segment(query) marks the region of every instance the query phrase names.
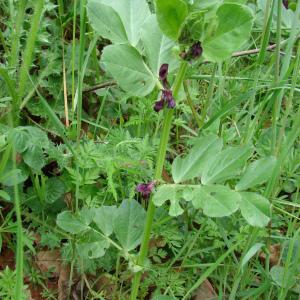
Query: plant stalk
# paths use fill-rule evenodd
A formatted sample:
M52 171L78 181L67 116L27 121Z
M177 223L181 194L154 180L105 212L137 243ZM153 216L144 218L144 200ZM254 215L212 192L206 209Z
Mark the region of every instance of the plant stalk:
M160 180L162 175L163 168L166 155L167 148L170 132L174 110L166 108L167 112L166 112L159 146L154 177L155 180ZM151 232L154 216L155 210L155 206L151 198L148 206L146 220L142 242L137 263L139 266L143 266L148 252L148 248ZM174 83L173 88L173 95L176 100L179 90L183 82L186 72L188 66L186 61L182 61ZM142 274L142 270L135 274L132 285L131 295L130 300L135 300L137 297L141 278Z

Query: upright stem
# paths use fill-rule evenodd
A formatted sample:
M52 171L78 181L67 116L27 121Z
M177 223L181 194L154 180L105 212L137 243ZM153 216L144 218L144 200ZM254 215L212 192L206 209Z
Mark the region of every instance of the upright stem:
M167 146L171 127L174 110L166 108L167 110L164 121L163 126L162 134L160 140L159 148L157 156L156 167L154 177L155 180L160 180L161 178L163 168L166 155ZM138 265L143 266L146 257L148 253L148 248L151 232L154 217L155 209L152 199L150 200L147 212L146 220L142 242L137 263ZM173 95L176 100L179 90L183 82L186 72L188 66L186 62L182 61L177 75L173 87ZM135 300L138 294L142 271L140 271L135 274L132 285L131 296L130 300Z

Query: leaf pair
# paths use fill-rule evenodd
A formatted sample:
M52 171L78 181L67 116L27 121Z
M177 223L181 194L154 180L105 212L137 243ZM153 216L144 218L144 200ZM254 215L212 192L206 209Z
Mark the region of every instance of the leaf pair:
M246 6L235 3L222 3L219 1L215 1L211 4L205 7L199 6L197 2L193 6L189 6L184 0L157 0L157 16L158 22L163 32L169 37L174 40L181 40L183 35L185 40L189 38L184 35L188 34L195 40L200 40L203 48L203 55L205 59L215 62L220 62L231 56L233 52L241 47L249 38L253 23L253 16L251 10ZM216 12L212 12L213 16L209 18L205 18L201 21L203 13L203 9L210 6L217 6Z
M172 50L174 43L170 39L163 35L159 27L155 16L151 14L148 5L145 0L125 0L121 1L115 0L102 0L98 1L94 0L88 0L87 13L92 26L99 35L112 41L113 44L104 48L101 59L102 64L106 70L118 83L120 87L131 95L142 97L149 94L154 88L157 82L158 71L161 64L168 63L172 69L176 68L177 61L172 54ZM142 57L145 56L146 60Z
M72 234L79 234L86 232L82 239L78 244L79 249L90 258L94 258L103 256L111 241L109 238L113 233L126 253L136 248L140 243L144 227L145 211L139 203L133 200L124 200L118 208L115 206L103 206L100 208L83 208L79 213L75 214L69 211L62 212L57 217L57 225L64 230ZM100 229L101 234L93 229L93 223Z
M222 217L229 216L235 212L240 208L242 215L250 225L255 226L262 227L267 225L270 219L270 205L268 200L256 193L244 192L240 193L230 189L226 186L214 184L216 185L208 185L204 186L198 185L193 186L189 185L163 185L159 187L153 197L153 201L156 206L160 206L169 200L170 202L170 207L169 214L175 217L180 215L184 212L180 204L180 200L190 201L193 205L195 209L202 209L204 214L209 217Z

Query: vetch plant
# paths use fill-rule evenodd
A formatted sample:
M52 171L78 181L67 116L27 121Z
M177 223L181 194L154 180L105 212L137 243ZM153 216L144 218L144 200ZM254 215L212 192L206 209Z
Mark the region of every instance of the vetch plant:
M111 1L105 0L89 0L87 6L87 13L94 30L103 37L111 40L112 44L104 48L101 59L104 68L118 83L121 88L128 93L140 97L147 96L157 85L162 90L161 99L155 103L154 108L156 112L165 108L164 122L157 156L155 173L153 180L160 181L165 159L176 99L186 74L190 61L196 59L220 62L227 58L248 40L252 26L253 18L251 11L245 6L235 3L217 1L205 11L200 0L189 3L183 0L156 0L156 15L151 14L146 1L127 0L122 2L115 0ZM169 187L161 186L153 199L150 197L143 237L139 255L136 265L143 267L147 253L155 209L154 203L161 205L165 200L171 200L171 215L178 215L181 211L175 189L161 190ZM208 186L201 189L200 193L207 196L209 195L216 205L222 202L221 198L225 195L228 200L225 205L227 210L221 215L228 215L237 210L239 206L240 195L224 186ZM206 183L212 183L224 177L223 173L207 170L204 177ZM138 271L135 275L132 286L131 300L136 299L138 292L142 271ZM239 150L243 164L251 153L248 147ZM150 190L148 185L139 186L137 190L147 197ZM172 56L172 49L175 45L181 49L181 58ZM169 71L176 74L174 82L170 87L167 77ZM214 216L220 213L212 207L207 207L208 215ZM220 160L236 155L235 151L229 153L225 151ZM176 67L180 61L180 68ZM212 191L217 187L217 192ZM236 168L236 162L232 165ZM215 164L215 169L219 168ZM198 209L202 206L198 204Z

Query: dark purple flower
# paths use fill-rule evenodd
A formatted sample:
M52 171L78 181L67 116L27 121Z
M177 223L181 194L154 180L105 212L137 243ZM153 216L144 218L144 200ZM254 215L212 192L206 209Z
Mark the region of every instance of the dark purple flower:
M162 92L162 96L161 100L162 98L167 104L169 108L174 108L176 104L175 103L175 99L174 101L173 95L171 90L163 90Z
M150 181L152 182L142 184L138 184L136 188L136 191L140 193L141 193L141 194L144 199L148 199L155 185L155 183L154 181Z
M164 88L168 88L169 86L168 79L167 81L168 71L169 65L167 64L162 64L159 71L159 78L162 83L162 84Z
M161 100L155 102L154 109L157 113L158 112L163 109L164 105L164 100L161 99Z
M288 0L284 0L282 1L285 8L288 9L289 7L289 5Z
M189 50L187 55L189 58L190 59L195 59L199 58L202 54L203 50L200 42L196 42L198 43L193 44Z

